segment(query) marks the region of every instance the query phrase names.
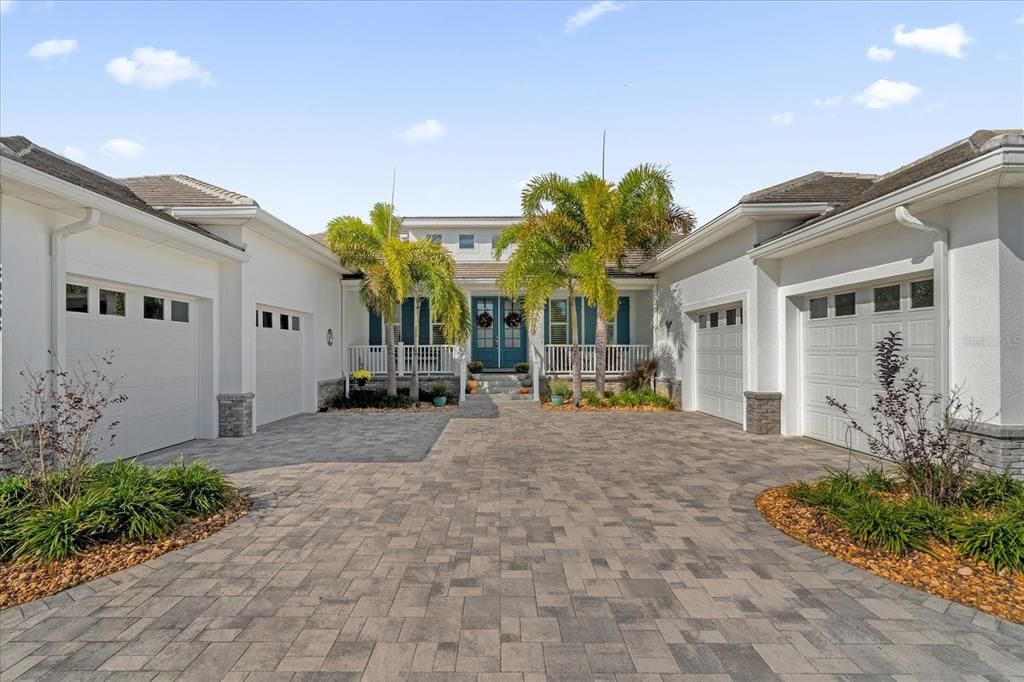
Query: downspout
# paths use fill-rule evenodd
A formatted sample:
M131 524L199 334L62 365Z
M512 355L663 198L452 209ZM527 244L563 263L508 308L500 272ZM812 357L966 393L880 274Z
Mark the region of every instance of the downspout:
M97 226L101 215L98 209L89 207L85 209L87 214L84 219L56 229L51 235L50 246L51 261L50 266L51 289L50 322L50 367L55 373L61 371L66 361L66 319L64 298L66 285L66 238Z
M950 387L950 357L949 336L950 314L949 253L949 235L947 229L931 223L927 223L914 216L905 204L894 208L895 219L902 226L933 234L933 265L936 301L936 323L937 331L935 345L939 351L937 361L937 372L936 383L943 400L943 407L948 406Z

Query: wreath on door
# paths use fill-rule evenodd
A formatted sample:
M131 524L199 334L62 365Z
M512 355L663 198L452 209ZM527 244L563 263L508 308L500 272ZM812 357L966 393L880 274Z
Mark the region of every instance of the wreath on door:
M523 320L520 312L512 311L507 313L504 319L505 325L511 329L518 329Z
M476 323L480 328L485 329L489 329L493 324L493 318L490 313L485 311L480 313L476 317Z

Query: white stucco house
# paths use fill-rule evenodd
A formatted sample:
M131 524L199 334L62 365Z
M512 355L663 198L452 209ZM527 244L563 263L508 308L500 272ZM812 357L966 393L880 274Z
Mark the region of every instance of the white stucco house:
M624 374L637 360L655 355L662 359L659 387L674 394L683 410L700 410L754 432L808 437L864 449L824 398L835 395L862 416L873 392L872 343L890 329L903 333L911 359L938 391L958 386L985 411L986 461L1024 475L1024 249L1024 136L1016 131L981 131L885 175L815 172L746 195L732 208L652 257L635 254L611 271L621 295L619 316L609 325L608 367L612 376ZM318 235L305 236L242 195L187 176L110 179L15 136L0 145L0 255L6 292L2 336L3 406L12 404L21 388L17 372L26 367L45 367L51 358L63 365L112 348L130 400L124 406L119 454L128 456L191 439L244 435L285 416L314 411L360 367L384 374L383 321L358 301L359 276L342 268ZM425 377L459 376L464 359L480 359L489 370L506 371L523 361L547 376L569 372L568 310L564 294L552 297L539 328L532 334L515 320L517 302L503 297L494 283L508 257L492 258L492 239L518 216L403 217L403 238L436 240L448 247L457 263L457 278L471 302L474 333L464 349L445 345L430 325L429 304L422 312L419 356L413 352L411 301L397 314L398 369L404 380L415 362ZM580 303L584 373L593 374L595 328L593 311Z

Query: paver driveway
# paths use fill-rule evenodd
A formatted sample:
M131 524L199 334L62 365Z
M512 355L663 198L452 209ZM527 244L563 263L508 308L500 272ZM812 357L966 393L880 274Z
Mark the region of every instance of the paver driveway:
M277 468L272 453L262 452L258 470L241 464L234 478L258 497L255 513L204 542L132 569L1 615L4 679L398 679L535 680L588 679L742 680L799 679L998 680L1024 677L1024 629L864 573L793 542L763 523L751 502L760 488L845 464L843 452L806 441L753 437L711 418L687 414L553 414L529 405L513 404L450 419L422 462L343 462L344 454L321 444L304 447L301 432L316 424L343 424L327 415L297 419ZM337 433L339 439L371 442L376 436L371 418L361 433ZM244 458L239 440L195 446L207 454L217 444ZM415 420L405 420L408 440L418 446Z

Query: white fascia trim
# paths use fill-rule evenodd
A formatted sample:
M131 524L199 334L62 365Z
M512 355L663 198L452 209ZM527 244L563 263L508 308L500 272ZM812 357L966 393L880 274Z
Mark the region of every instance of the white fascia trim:
M641 272L656 272L714 243L747 224L756 217L768 219L806 215L819 215L833 206L825 202L805 202L801 203L756 204L738 204L713 219L683 239L642 264L636 271Z
M189 230L100 194L14 161L0 164L0 177L7 178L81 206L88 206L100 210L105 217L115 217L144 227L172 241L179 242L183 249L191 252L200 251L217 260L231 260L245 263L251 258L244 251ZM120 231L117 226L104 221L103 226ZM134 234L145 238L145 231Z
M1024 148L1000 148L978 158L924 179L821 222L808 228L799 230L786 237L782 237L748 251L748 256L755 260L761 258L781 258L812 247L823 237L832 236L864 221L883 216L891 216L896 207L929 198L957 186L969 184L993 173L1024 171Z
M403 217L401 221L401 228L439 228L462 229L470 227L503 228L520 222L523 218L517 217L495 216L497 217Z
M340 264L337 256L328 248L294 227L261 208L257 208L256 219L274 229L272 238L284 245L295 247L306 256L340 274L353 274L353 272Z

